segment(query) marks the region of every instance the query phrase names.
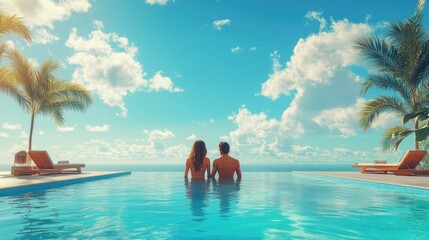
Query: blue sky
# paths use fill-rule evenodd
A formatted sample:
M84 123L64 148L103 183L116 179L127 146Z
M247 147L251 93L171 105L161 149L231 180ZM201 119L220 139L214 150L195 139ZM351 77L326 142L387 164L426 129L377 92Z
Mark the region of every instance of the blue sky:
M58 128L52 119L42 116L36 118L32 149L47 149L54 159L67 159L104 164L184 163L195 139L206 141L210 159L218 158L217 143L222 140L230 142L232 147L231 154L246 164L261 163L347 163L370 161L375 158L387 158L392 162L413 144L408 139L396 153L380 153L380 137L384 130L399 120L394 116L384 114L368 132L361 132L356 119L359 108L369 96L358 95L361 80L367 75L365 63L361 62L352 47L355 37L374 32L382 33L386 23L411 16L418 1L362 1L342 0L276 1L142 0L114 1L66 0L62 1L42 0L29 1L5 0L0 3L0 10L20 15L31 28L34 42L28 43L12 35L3 39L19 50L36 65L50 57L62 63L63 67L58 73L64 80L78 82L93 92L94 103L86 113L66 112L66 125ZM0 118L0 164L12 163L14 153L27 148L30 117L12 99L0 94L0 107L3 113Z

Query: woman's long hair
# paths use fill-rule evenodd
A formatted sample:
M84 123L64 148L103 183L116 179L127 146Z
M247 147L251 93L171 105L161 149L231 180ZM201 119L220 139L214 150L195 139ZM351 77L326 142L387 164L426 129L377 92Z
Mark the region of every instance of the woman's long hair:
M196 171L199 171L203 163L204 158L206 157L207 151L205 143L201 140L198 140L194 142L190 155L189 156L189 157L194 165Z

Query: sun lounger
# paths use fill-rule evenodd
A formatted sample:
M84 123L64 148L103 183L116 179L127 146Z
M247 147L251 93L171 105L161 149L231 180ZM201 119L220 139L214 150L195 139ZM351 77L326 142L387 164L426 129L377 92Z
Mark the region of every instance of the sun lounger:
M429 174L429 170L417 170L415 169L419 164L422 159L423 159L427 152L423 150L408 150L402 158L397 164L377 163L357 163L351 167L356 168L361 168L360 173L384 173L391 172L397 175L410 175Z
M47 151L29 151L28 154L39 169L39 174L48 174L69 173L82 173L81 168L86 166L84 165L86 164L78 163L68 163L54 164L51 159ZM69 170L72 169L74 170Z

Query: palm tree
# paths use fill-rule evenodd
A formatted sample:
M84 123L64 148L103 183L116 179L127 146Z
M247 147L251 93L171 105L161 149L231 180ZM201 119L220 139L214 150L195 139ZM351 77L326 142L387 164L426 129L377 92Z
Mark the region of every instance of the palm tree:
M53 117L57 125L63 125L65 121L64 116L64 110L85 111L92 102L91 94L82 86L78 84L59 80L54 73L61 66L53 60L47 60L42 63L38 69L34 69L30 62L26 59L16 50L9 50L8 55L11 61L13 78L16 83L17 92L19 97L18 102L31 116L29 140L29 146L28 150L30 151L32 147L32 140L35 116L39 114L45 115Z
M377 71L369 75L364 81L361 90L361 94L365 94L371 89L376 89L385 90L386 95L382 95L366 102L360 111L359 116L359 121L364 131L368 129L372 123L376 121L381 113L390 112L397 114L401 118L412 115L429 106L429 97L427 93L429 92L429 41L426 30L422 24L423 12L425 4L425 0L419 0L417 7L413 15L404 21L389 24L386 33L386 38L383 39L376 35L372 35L356 39L356 47L361 56L374 66ZM382 144L384 151L392 148L396 150L402 140L410 134L410 129L406 128L405 124L409 119L407 119L403 125L394 126L386 131L382 138ZM417 130L421 127L420 123L420 119L415 116L411 119L413 121L413 126L411 130ZM415 138L415 148L419 149L419 139Z
M19 35L28 41L31 41L31 34L29 29L23 22L21 18L14 15L8 15L0 11L0 38L7 34L15 33ZM0 70L0 90L16 98L16 90L15 85L11 77L7 68L3 67ZM0 59L4 54L8 47L7 43L0 42Z

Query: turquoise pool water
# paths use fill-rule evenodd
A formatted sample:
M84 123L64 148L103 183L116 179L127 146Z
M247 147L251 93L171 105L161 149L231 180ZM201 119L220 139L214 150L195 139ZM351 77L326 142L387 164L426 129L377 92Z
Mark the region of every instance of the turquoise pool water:
M345 239L429 239L429 191L419 190L406 191L402 188L386 187L382 185L368 184L332 178L320 178L316 176L286 172L275 172L263 173L259 172L245 173L243 179L239 182L198 181L184 180L181 172L138 172L131 175L43 190L39 189L29 193L0 197L0 219L1 239Z

